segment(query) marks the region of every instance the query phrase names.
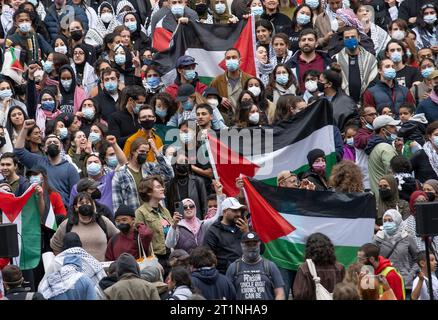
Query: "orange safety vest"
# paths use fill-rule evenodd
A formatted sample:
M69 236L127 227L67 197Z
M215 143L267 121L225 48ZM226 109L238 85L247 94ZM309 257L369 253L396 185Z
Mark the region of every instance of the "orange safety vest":
M386 267L378 274L381 275L382 275L386 277L389 272L394 271L395 271L400 278L402 283L402 287L403 299L406 300L405 288L404 284L404 280L402 276L394 267L390 266L391 267ZM384 286L380 285L379 294L382 295L384 291L383 292L383 287Z

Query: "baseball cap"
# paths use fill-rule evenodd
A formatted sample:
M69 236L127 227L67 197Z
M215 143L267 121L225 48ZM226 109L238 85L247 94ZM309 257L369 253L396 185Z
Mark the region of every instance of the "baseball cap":
M252 231L251 231L244 234L241 239L241 242L256 241L260 241L260 239L256 233Z
M185 66L189 66L198 63L196 63L194 58L188 55L184 55L180 57L179 57L176 62L176 68L179 68Z
M77 185L77 192L84 192L89 189L97 189L100 184L99 182L94 180L90 178L84 178L80 180Z
M227 197L222 203L221 207L223 211L228 209L232 209L234 210L244 208L242 207L246 207L240 203L236 198L232 197Z
M388 125L395 126L399 125L400 123L400 121L394 119L390 116L386 115L381 115L374 119L373 124L374 131L375 130L379 129Z
M195 93L195 89L193 85L189 84L183 84L179 86L177 94L177 99L175 100L182 102L186 102L191 95Z
M438 70L433 70L428 79L431 80L437 77L438 77Z

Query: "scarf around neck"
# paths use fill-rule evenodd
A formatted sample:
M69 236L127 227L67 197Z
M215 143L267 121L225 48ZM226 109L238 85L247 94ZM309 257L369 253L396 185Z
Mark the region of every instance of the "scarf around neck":
M423 148L425 152L428 157L430 163L437 176L438 174L438 154L430 141L429 141L424 144Z

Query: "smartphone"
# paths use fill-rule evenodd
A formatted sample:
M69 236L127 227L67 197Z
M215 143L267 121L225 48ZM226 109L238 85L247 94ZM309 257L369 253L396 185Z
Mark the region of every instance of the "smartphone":
M175 211L176 212L177 212L182 215L183 219L184 217L184 212L183 203L180 201L174 203Z

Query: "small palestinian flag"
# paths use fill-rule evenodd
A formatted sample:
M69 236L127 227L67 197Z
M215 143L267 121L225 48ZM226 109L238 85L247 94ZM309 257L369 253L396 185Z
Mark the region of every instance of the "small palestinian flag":
M309 169L307 153L313 149L318 148L324 151L326 160L326 171L329 176L332 168L336 161L334 140L333 113L330 103L325 99L320 99L288 121L280 122L276 126L241 130L231 129L227 131L221 130L219 139L209 135L209 159L215 173L219 178L227 195L234 196L240 192L235 185L235 180L242 174L261 180L271 185L276 185L276 178L279 173L284 170L294 171L297 175Z
M242 71L254 76L256 75L255 50L254 18L252 17L247 20L242 20L235 24L207 24L195 22L190 22L187 24L180 24L173 35L169 50L157 54L153 59L160 65L159 69L165 79L167 74L175 74L175 63L179 56L188 55L193 56L198 64L195 69L199 77L202 82L208 84L217 76L225 72L225 65L224 58L226 50L233 47L238 49L241 55L241 62L240 67ZM159 42L157 34L155 43L161 43L166 41L164 35Z
M308 236L317 232L325 234L334 244L337 260L346 266L356 261L358 248L365 243L371 242L374 231L376 208L375 197L369 193L341 193L329 191L314 191L270 186L264 183L251 178L243 177L245 194L253 226L262 241L266 244L264 256L284 269L295 270L304 262L305 244Z
M41 230L40 215L38 207L38 203L35 191L36 184L29 187L24 194L18 197L11 193L0 192L0 210L2 210L2 223L12 223L17 225L17 234L19 246L19 257L14 258L14 264L19 265L22 270L27 270L35 268L39 263L41 256Z

